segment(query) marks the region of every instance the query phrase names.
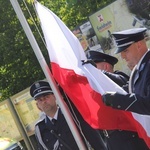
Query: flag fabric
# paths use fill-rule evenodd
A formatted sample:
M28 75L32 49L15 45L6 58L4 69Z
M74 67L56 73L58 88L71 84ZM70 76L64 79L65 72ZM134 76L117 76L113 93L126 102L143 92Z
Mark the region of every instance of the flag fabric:
M108 91L115 92L117 91L125 94L126 92L115 83L106 76L99 70L90 64L82 65L82 61L87 59L86 58L84 51L79 41L76 37L58 17L50 10L42 5L38 2L36 2L35 5L38 16L40 20L42 29L45 39L47 47L51 62L51 66L53 75L56 80L61 86L66 93L74 104L86 122L92 127L96 129L103 129L110 130L117 129L134 131L138 132L139 136L143 138L150 148L150 126L149 128L150 120L150 116L142 115L125 111L117 110L111 108L103 104L101 95Z

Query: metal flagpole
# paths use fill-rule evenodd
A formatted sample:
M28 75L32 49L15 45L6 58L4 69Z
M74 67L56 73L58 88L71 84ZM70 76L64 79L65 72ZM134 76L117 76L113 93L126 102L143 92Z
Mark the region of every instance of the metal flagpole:
M57 87L56 82L55 82L53 77L47 64L39 47L31 30L21 9L17 0L10 0L11 3L15 11L22 26L31 45L38 60L44 73L46 77L48 82L49 82L54 93L56 97L58 103L63 113L68 124L76 142L80 150L86 150L85 146L83 142L75 124L72 118L69 110L62 98L60 93Z

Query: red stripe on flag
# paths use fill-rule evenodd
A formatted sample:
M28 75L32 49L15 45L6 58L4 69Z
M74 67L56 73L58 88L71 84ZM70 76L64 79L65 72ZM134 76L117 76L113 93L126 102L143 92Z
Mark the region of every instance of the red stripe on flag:
M135 121L134 124L136 127L139 137L142 137L140 138L144 139L145 142L150 149L150 138L147 134L147 133L143 127L138 121L134 120ZM133 117L132 121L134 119ZM148 124L148 126L149 126L149 125Z
M61 68L58 64L52 62L51 64L52 68L53 75L56 80L67 94L78 110L87 123L91 125L93 128L102 129L110 129L108 130L117 129L123 129L132 131L136 131L135 127L131 121L132 120L133 120L131 113L118 110L115 110L110 107L105 106L102 101L101 95L95 91L91 88L86 77L78 75L72 70L65 69Z

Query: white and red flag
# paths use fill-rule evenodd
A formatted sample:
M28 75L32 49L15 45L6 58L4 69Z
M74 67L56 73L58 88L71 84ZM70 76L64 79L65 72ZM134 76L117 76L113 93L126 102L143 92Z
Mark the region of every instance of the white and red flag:
M83 49L80 43L76 37L58 17L51 11L47 8L40 4L41 3L36 2L35 4L36 8L41 24L47 47L51 62L51 66L53 75L56 80L67 94L87 123L92 127L96 129L105 129L109 130L118 129L134 131L138 132L139 136L143 138L150 148L150 116L142 115L125 111L117 110L108 107L103 104L101 96L104 92L108 91L126 93L121 88L106 76L100 71L90 64L82 65L82 60L87 60Z

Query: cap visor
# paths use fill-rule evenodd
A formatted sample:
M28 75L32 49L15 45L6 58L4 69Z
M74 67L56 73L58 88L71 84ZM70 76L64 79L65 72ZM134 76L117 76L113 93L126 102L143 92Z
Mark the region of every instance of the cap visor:
M53 92L44 92L46 93L41 93L37 94L34 98L36 99L41 97L44 96L51 94L53 94Z
M127 49L131 44L126 46L120 47L118 47L116 51L113 53L117 54Z

